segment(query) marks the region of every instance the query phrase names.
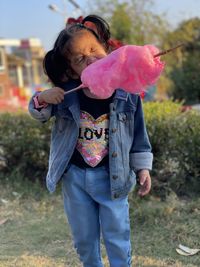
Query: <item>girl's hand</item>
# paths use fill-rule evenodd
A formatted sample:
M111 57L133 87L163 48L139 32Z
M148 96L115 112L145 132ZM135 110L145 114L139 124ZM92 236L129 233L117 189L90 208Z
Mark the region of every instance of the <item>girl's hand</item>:
M150 192L151 186L151 178L148 170L142 170L138 172L139 181L140 185L140 189L139 189L138 193L140 196L144 196L148 194Z
M39 104L45 103L52 104L57 104L61 103L64 99L64 90L58 87L54 87L50 89L48 89L46 90L41 92L38 96L38 100Z

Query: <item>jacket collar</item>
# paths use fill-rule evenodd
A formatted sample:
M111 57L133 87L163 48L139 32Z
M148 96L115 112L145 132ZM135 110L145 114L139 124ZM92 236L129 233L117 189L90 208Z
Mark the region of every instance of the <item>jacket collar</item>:
M72 106L75 103L77 103L78 97L77 92L73 92L68 95L65 95L64 101L60 104L58 105L62 105L59 107L63 109L64 105L66 107ZM123 100L127 102L128 98L128 93L123 90L124 89L119 88L115 91L113 99L119 99ZM66 83L65 83L61 86L65 91L69 91L69 90L74 88L80 85L81 83L81 81L79 80L71 80Z
M114 95L114 99L120 99L126 101L128 100L128 93L123 90L124 89L118 88L120 89L116 89L116 91Z
M63 102L59 104L61 109L65 107L65 108L73 105L77 103L78 97L77 92L72 92L74 93L67 94L64 96L64 100ZM65 92L66 90L66 92L74 88L78 87L81 83L81 81L79 80L69 80L67 83L63 83L60 87L64 89Z

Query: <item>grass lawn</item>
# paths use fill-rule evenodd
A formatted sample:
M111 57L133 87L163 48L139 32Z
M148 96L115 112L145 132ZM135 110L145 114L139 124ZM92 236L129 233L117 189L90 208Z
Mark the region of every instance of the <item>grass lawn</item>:
M15 188L8 188L4 185L1 185L0 206L0 267L77 267L81 266L77 256L73 248L73 244L63 210L61 196L55 194L51 195L44 193L38 192L31 188L22 193ZM181 256L177 254L175 249L180 243L192 248L200 248L200 199L178 199L175 195L171 194L165 202L151 196L146 199L142 200L133 194L130 199L130 208L132 228L133 258L133 267L200 267L200 253L196 255L188 257ZM109 266L103 249L103 258L106 267Z

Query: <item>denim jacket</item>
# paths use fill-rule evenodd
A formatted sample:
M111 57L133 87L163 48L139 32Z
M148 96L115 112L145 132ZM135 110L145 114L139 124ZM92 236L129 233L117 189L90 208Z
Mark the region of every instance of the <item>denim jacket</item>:
M133 189L136 183L136 171L143 169L147 169L151 170L153 157L150 144L145 125L140 96L127 93L121 89L117 89L110 105L109 124L109 171L111 191L111 198L115 199L127 196L129 192ZM73 92L65 96L64 101L57 105L49 105L45 108L38 110L34 108L33 97L30 101L29 106L29 111L32 117L44 123L54 115L55 119L52 129L51 142L48 173L46 179L47 187L50 192L54 192L57 184L66 170L70 161L72 155L76 146L79 132L80 114L80 107L77 93ZM66 91L79 85L79 81L74 80L68 83L63 86L64 90Z

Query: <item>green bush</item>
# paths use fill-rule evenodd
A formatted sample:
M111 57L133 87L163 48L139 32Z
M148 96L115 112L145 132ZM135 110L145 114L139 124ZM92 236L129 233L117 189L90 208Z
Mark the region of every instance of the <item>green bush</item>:
M200 113L192 111L182 112L180 103L175 103L171 101L165 101L160 103L156 102L152 102L144 103L144 109L148 132L152 146L154 157L154 162L152 174L153 182L153 193L157 195L164 196L172 190L178 194L190 194L195 191L198 192L200 187ZM20 178L43 182L45 177L48 165L48 161L51 123L42 124L34 120L27 114L0 114L0 179L4 179L8 176L12 181Z
M31 180L31 181L42 180L44 179L47 168L48 162L49 147L50 135L50 124L42 124L34 120L27 114L14 114L6 113L0 115L0 165L1 179L5 179L7 177L14 180L18 177Z
M161 103L153 102L145 103L144 108L148 131L153 149L154 159L154 166L152 174L153 178L154 192L165 195L167 191L172 190L179 194L189 195L193 191L199 192L200 186L200 119L200 114L193 110L182 112L182 107L180 103L175 103L171 101L165 101Z

